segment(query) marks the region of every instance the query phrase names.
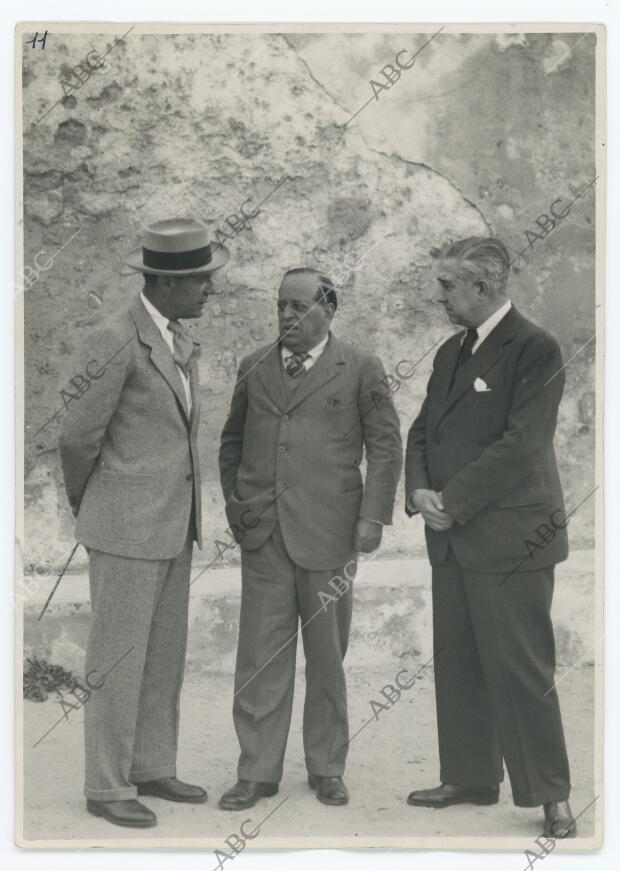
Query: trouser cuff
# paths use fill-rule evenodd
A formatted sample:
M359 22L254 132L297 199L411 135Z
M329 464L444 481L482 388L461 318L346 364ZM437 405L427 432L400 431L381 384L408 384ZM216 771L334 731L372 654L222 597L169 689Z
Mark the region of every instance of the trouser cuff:
M148 782L169 777L176 777L176 764L170 764L159 768L149 769L145 769L134 771L132 770L129 777L130 781L135 784Z
M342 777L345 770L345 763L322 763L306 759L306 766L308 774L316 776L335 776Z
M516 807L541 807L546 803L568 801L570 793L570 788L555 791L550 793L540 794L537 796L518 796L513 793L513 802Z
M119 801L137 799L137 788L133 786L122 787L110 789L94 789L87 786L84 787L84 794L87 799L104 802L105 801Z
M238 780L242 780L265 783L271 783L276 784L280 783L282 776L282 771L278 771L254 768L243 767L239 767L237 771L237 776Z
M476 775L457 773L452 773L442 769L440 772L440 782L446 784L466 788L481 788L498 786L504 780L504 773L493 775Z

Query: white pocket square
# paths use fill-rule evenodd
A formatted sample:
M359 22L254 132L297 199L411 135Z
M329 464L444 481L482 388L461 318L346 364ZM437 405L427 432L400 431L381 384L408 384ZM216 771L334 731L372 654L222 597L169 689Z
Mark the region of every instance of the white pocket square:
M475 380L473 385L476 392L491 392L492 388L488 387L484 380L478 377Z

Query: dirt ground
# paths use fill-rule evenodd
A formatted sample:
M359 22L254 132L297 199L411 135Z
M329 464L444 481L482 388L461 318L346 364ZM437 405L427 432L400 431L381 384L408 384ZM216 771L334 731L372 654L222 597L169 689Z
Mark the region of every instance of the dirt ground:
M410 789L436 785L438 774L432 674L425 674L389 709L380 711L374 720L370 700L381 701L380 690L391 678L378 670L374 673L351 671L348 676L351 735L365 726L351 742L346 779L351 798L348 807L328 807L320 804L306 784L301 735L303 674L298 674L296 700L280 794L239 815L217 809L218 796L235 781L237 743L231 716L231 676L208 674L186 681L183 692L178 774L183 779L206 786L210 799L204 806L179 805L152 798L145 802L158 816L158 825L144 834L156 839L186 839L197 847L199 839L221 839L221 850L227 849L225 841L247 818L246 832L261 824L260 832L247 846L277 845L277 838L325 837L325 846L340 837L360 838L360 845L372 838L450 836L523 838L532 841L540 834L541 811L513 807L508 780L504 780L499 805L489 807L459 806L438 811L406 806L405 799ZM59 704L51 699L43 703L24 702L24 841L65 839L80 848L100 839L115 839L118 845L127 845L139 832L113 826L86 813L82 793L83 752L82 739L83 711L73 711L37 747L32 747L62 714ZM594 798L593 735L593 668L582 667L571 670L561 682L560 691L574 785L571 801L575 816ZM594 806L579 818L579 836L593 835Z

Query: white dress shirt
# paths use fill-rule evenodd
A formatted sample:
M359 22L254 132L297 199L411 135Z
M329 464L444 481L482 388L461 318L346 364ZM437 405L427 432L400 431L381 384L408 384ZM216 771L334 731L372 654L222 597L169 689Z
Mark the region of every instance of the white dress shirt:
M142 291L140 297L145 308L151 317L162 336L172 355L174 354L174 340L173 333L167 328L170 322L147 298ZM192 405L192 401L189 381L188 377L181 367L175 363L175 364L180 375L185 394L188 412L191 413Z
M508 301L497 310L482 324L477 329L478 337L472 347L472 354L475 353L482 343L505 316L513 305L509 299Z
M324 339L311 349L307 351L308 356L303 365L307 372L317 361L323 352L329 340L329 332L324 338ZM281 350L281 355L282 361L285 367L287 362L295 352L289 349L282 343Z

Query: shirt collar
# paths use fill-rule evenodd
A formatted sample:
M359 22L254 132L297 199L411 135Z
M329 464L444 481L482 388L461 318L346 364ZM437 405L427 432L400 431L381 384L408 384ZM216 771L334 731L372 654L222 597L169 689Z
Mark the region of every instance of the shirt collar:
M478 342L482 342L492 331L499 323L508 312L512 306L511 300L509 300L497 310L482 324L477 328Z
M327 345L329 338L329 332L324 338L324 339L311 349L306 352L315 362L321 354ZM285 363L295 352L289 349L283 344L282 347L282 358Z
M142 302L148 313L163 336L165 336L168 329L169 319L164 316L148 299L141 290L140 297Z

